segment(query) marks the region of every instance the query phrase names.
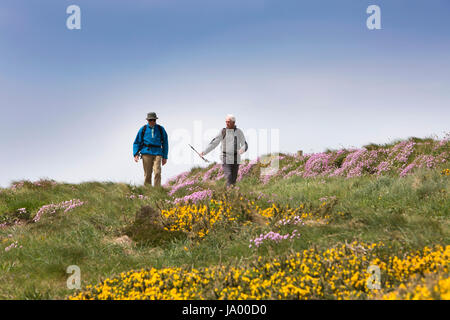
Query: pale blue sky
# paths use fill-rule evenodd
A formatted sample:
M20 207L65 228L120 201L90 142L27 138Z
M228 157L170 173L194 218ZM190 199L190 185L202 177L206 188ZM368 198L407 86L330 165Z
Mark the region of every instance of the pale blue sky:
M192 162L176 163L184 147L191 152L179 136L183 132L194 135L194 124L201 120L204 138L190 141L200 150L224 124L226 113L236 114L237 125L245 131L279 129L281 152L320 152L327 148L358 147L371 142L383 143L411 136L443 135L450 130L450 2L446 0L415 1L295 0L272 1L266 0L175 0L139 1L49 0L43 1L1 0L0 8L0 187L7 187L12 180L46 178L75 183L83 181L120 181L137 184L143 184L142 164L132 162L132 142L147 113L155 110L170 136L169 162L163 169L163 181L199 163L192 153ZM380 5L382 30L368 30L366 8L372 4ZM66 8L73 3L81 7L81 30L68 30ZM218 160L213 153L208 159Z

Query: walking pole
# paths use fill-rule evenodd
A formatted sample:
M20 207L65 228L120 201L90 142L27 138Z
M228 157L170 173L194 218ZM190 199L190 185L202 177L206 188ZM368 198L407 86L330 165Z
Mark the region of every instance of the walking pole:
M200 153L198 153L192 145L188 144L203 160L208 163L210 162L210 161L206 159L202 156L201 157Z

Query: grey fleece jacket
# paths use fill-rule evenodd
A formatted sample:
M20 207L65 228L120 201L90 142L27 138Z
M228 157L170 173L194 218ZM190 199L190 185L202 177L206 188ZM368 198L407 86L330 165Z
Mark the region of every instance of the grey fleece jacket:
M247 151L248 147L245 137L241 129L235 127L234 129L230 129L226 128L225 139L222 134L223 130L222 128L217 135L209 144L205 150L203 151L205 155L214 149L222 141L222 150L221 159L224 164L240 164L241 162L240 152L244 152Z

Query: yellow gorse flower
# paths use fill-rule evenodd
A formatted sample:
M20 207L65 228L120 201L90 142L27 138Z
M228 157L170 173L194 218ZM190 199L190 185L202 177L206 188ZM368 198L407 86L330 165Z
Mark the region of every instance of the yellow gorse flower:
M414 252L401 258L395 256L384 260L377 256L377 249L384 246L382 242L370 244L354 242L321 251L312 248L282 258L266 260L260 257L249 266L232 267L218 266L207 268L166 268L158 269L154 268L123 273L111 279L107 279L96 286L88 287L83 291L68 298L73 299L244 299L318 299L322 298L347 299L376 298L380 290L371 290L366 286L370 275L366 272L369 265L377 265L382 271L384 276L382 292L396 285L397 291L388 292L382 295L383 299L417 299L433 298L448 299L450 295L449 264L450 246L430 248L426 247L420 251ZM432 283L418 283L412 288L408 282L416 276L429 273L440 274ZM406 295L403 288L409 288Z
M328 216L317 218L312 213L302 212L303 204L297 208L283 207L273 204L267 208L261 208L253 201L249 201L240 196L239 201L240 208L245 210L238 210L228 203L212 199L208 204L179 204L169 209L165 209L161 210L161 215L165 221L165 225L164 229L168 231L181 231L189 233L194 233L197 237L202 238L206 236L216 223L221 222L243 222L248 219L243 215L248 214L253 214L267 219L267 225L273 220L288 219L297 216L305 220L315 220L320 221L331 218Z

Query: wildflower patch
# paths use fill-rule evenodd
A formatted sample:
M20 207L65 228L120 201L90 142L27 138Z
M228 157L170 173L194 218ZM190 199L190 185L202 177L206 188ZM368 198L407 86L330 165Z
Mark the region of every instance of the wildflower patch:
M450 246L445 247L425 248L401 258L396 256L386 258L379 249L384 247L384 243L374 243L370 244L354 242L319 251L313 248L274 259L263 259L261 256L249 265L236 267L232 266L216 266L208 268L183 268L179 267L158 269L154 268L126 272L105 280L94 286L88 286L82 291L68 298L74 300L97 299L156 299L160 300L203 299L355 299L375 298L382 292L367 288L367 281L372 275L366 272L370 265L375 265L384 271L381 283L382 290L389 292L408 282L413 276L433 272L449 273ZM439 291L440 297L446 297L450 290L446 278L442 278ZM399 273L399 270L410 270L405 273Z

